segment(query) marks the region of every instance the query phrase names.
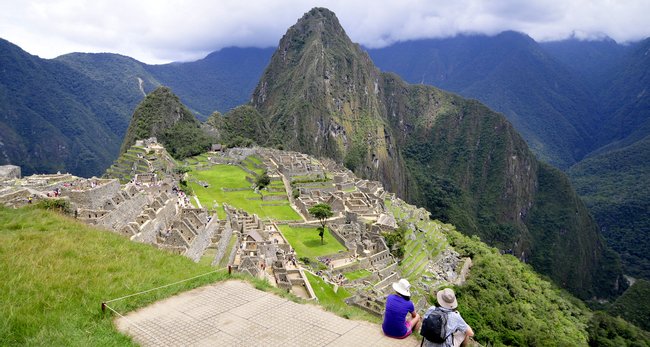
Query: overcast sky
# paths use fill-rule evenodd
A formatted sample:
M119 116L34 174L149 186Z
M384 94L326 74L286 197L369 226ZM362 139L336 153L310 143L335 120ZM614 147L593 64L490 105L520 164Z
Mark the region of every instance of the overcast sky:
M275 46L288 27L292 25L313 6L325 7L335 12L351 39L368 47L381 47L397 41L434 37L447 37L462 33L495 34L504 30L514 30L526 33L538 41L557 40L573 36L582 39L594 39L608 36L619 42L634 41L650 36L650 0L376 0L361 1L347 0L316 1L306 0L87 0L0 0L0 37L10 41L32 54L49 59L69 52L107 52L125 54L147 63L197 60L212 52L228 46L263 47Z

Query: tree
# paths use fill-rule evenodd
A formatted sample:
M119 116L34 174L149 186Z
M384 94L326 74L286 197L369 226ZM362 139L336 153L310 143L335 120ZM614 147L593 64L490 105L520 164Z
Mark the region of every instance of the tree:
M326 222L327 219L333 216L333 212L331 210L331 205L324 203L320 203L315 205L308 209L308 212L315 218L319 219L322 225L319 229L319 235L321 239L321 244L325 243L324 242L324 234Z
M267 173L265 171L263 174L257 177L256 181L256 185L258 189L262 189L266 187L270 184L271 180Z

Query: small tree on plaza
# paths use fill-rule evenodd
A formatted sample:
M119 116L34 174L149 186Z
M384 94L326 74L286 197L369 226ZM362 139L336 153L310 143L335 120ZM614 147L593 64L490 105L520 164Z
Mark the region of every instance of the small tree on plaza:
M308 209L308 212L315 218L319 220L322 226L318 228L319 232L319 235L321 239L321 244L324 244L324 233L327 219L333 216L333 213L329 204L324 203L320 203L315 205Z

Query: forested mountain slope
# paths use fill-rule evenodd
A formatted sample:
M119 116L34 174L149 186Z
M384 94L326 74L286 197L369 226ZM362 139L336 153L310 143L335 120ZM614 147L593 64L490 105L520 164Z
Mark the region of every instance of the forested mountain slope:
M0 41L0 163L20 165L24 173L67 171L86 176L97 175L110 164L118 150L121 137L117 130L126 128L129 120L120 113L135 106L134 100L115 100L114 95L87 75L59 61L42 59L31 55L5 40Z

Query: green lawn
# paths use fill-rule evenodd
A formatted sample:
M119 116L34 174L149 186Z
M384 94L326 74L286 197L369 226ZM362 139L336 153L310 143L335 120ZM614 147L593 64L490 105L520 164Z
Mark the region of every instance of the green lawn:
M133 242L116 234L95 229L74 220L41 210L31 209L12 210L0 208L0 317L0 346L123 346L134 345L129 338L118 333L112 324L113 314L103 314L100 308L102 301L154 288L216 270L203 264L196 264L187 258L158 250L152 246ZM226 272L218 272L187 282L110 304L120 312L127 312L182 291L227 278Z
M369 271L365 269L360 269L358 270L349 272L344 274L344 275L347 279L351 281L370 276L372 273Z
M322 244L316 227L308 228L293 227L286 225L279 225L280 230L300 257L305 257L314 258L320 256L328 255L336 253L340 251L344 251L347 249L333 237L328 228L324 235L324 243Z
M266 171L262 162L260 158L256 156L252 155L246 158L243 162L244 166L248 169L254 172L259 175L261 175Z
M335 294L334 290L332 285L322 280L320 277L316 276L309 272L305 272L314 292L319 300L320 303L324 304L347 305L344 300L352 295L344 288L340 286Z
M198 181L206 181L209 185L208 189L190 181L189 185L197 196L203 206L209 208L213 206L215 200L221 207L224 201L233 206L242 209L250 213L256 214L261 218L265 219L286 220L301 220L300 216L290 207L288 200L272 201L262 201L259 194L255 193L250 184L246 179L247 173L243 169L238 166L232 165L215 165L207 170L195 170L190 172L190 176ZM225 218L225 212L220 207L217 211L219 218ZM236 189L247 189L239 191L225 191L221 188Z

